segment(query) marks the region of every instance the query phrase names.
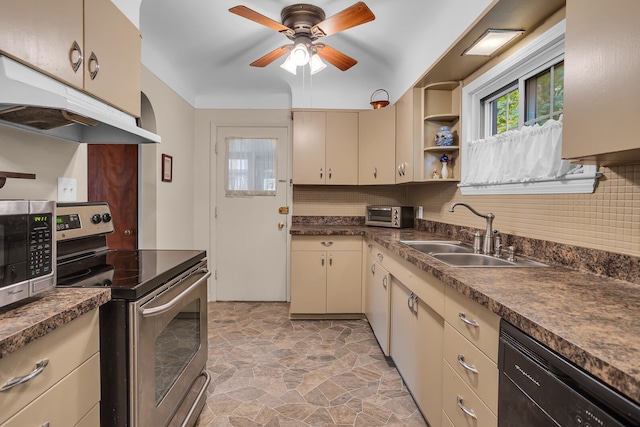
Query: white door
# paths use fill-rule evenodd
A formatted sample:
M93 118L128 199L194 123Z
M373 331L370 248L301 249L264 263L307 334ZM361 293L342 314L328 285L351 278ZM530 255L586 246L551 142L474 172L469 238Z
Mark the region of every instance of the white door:
M216 231L216 301L287 301L287 259L288 215L279 211L281 207L287 207L289 184L287 150L289 142L287 127L218 127L216 133L217 152Z

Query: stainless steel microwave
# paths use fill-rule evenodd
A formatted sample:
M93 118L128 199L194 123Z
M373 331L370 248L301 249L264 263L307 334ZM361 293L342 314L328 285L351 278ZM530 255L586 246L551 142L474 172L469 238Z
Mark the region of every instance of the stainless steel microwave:
M365 224L371 226L378 226L394 228L409 228L414 226L414 212L413 207L407 206L367 206L366 213Z
M15 303L55 287L55 252L56 248L54 243L55 229L55 201L0 200L0 307Z

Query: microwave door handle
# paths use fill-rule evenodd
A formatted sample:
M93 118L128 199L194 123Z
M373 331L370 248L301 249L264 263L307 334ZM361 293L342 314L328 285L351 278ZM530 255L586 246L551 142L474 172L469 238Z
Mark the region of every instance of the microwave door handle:
M170 310L193 289L200 285L204 281L205 281L211 276L211 272L206 269L199 270L207 273L170 301L165 304L161 305L157 307L145 309L143 308L140 309L141 316L145 318L163 314Z

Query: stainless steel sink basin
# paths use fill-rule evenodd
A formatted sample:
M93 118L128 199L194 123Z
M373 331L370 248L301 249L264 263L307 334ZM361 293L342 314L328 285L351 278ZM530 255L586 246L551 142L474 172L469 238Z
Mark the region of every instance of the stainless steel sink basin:
M473 248L469 245L460 241L434 240L430 241L424 240L405 240L400 242L417 250L439 261L452 267L548 267L548 265L534 261L518 257L513 261L484 254L478 253L474 253Z
M522 258L518 258L514 261L509 261L505 259L495 257L490 255L470 253L465 254L455 253L434 253L428 255L435 259L453 267L548 267L548 265Z
M400 242L426 254L439 253L472 253L473 251L472 247L465 244L460 241L415 241L402 241Z

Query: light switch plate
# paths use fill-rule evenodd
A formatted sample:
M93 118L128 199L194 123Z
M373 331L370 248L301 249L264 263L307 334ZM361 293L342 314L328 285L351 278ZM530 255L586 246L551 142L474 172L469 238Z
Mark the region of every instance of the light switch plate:
M73 202L77 201L77 180L74 178L64 178L58 177L58 197L57 195L58 202Z

